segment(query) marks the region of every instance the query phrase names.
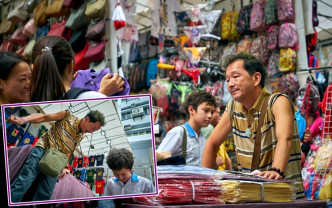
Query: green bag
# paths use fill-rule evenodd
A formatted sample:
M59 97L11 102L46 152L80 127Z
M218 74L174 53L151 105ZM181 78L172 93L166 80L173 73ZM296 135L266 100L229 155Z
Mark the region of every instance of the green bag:
M53 178L57 178L62 172L62 171L66 166L68 162L68 158L65 154L58 150L54 148L49 148L45 153L38 165L38 169L44 174Z

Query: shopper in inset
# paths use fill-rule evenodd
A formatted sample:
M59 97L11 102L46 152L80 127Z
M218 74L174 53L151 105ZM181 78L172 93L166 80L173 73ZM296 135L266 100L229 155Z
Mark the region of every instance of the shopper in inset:
M265 98L269 97L267 108L261 129L261 150L258 170L261 171L258 175L271 179L291 179L297 182L296 186L297 198L303 198L303 189L301 175L301 151L296 120L294 114L295 112L293 104L286 95L278 93L272 94L265 88L265 82L266 72L259 58L252 54L242 53L230 56L225 60L223 65L226 70L226 75L227 87L234 100L228 103L219 123L211 134L205 146L202 162L202 167L214 168L214 159L220 146L225 140L232 130L235 143L238 169L238 171L251 172L252 160L254 149L255 138L259 119ZM231 109L233 110L230 116Z
M183 125L174 128L169 131L157 149L157 152L171 152L172 156L178 155L182 155L182 151L186 153L185 159L187 165L197 166L201 166L201 162L203 150L205 145L205 138L201 132L201 128L209 125L216 105L216 101L214 97L209 93L203 90L199 90L193 92L187 96L184 103L184 107L189 118L187 122ZM186 147L182 147L183 139L187 139L187 143ZM183 134L187 134L185 138L183 138ZM214 165L216 160L214 159Z
M136 175L133 170L134 157L132 152L125 148L118 149L112 148L108 154L106 162L108 166L112 170L114 177L110 178L106 185L104 193L104 196L117 195L141 194L146 193L155 193L155 187L151 181L143 177Z
M58 178L53 178L45 175L38 170L38 165L46 150L52 147L57 149L69 156L76 146L82 141L85 133L91 133L98 130L105 125L105 118L103 114L98 111L91 111L83 118L78 118L72 114L68 109L57 113L49 114L32 114L23 118L13 115L11 115L7 122L19 124L20 125L28 122L33 123L38 123L55 121L47 132L41 136L32 151L29 157L23 166L22 169L18 175L10 185L11 199L12 202L20 202L25 194L33 183L37 180L37 188L31 201L36 201L49 200L51 197Z

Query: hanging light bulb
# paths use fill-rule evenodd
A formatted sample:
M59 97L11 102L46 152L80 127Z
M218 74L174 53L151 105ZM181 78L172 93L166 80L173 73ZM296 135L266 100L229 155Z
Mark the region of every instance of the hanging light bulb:
M106 136L106 132L104 130L100 130L100 132L102 136Z
M106 142L109 146L111 143L111 139L107 139Z

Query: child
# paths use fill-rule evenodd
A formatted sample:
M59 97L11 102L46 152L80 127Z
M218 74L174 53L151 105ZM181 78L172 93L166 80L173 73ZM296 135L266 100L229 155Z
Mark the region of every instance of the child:
M215 98L209 93L205 91L199 90L200 91L195 91L188 95L184 103L187 115L189 115L189 120L182 126L176 127L169 131L159 146L156 152L171 152L171 156L180 155L184 155L186 160L187 165L197 166L201 166L201 162L203 150L205 145L205 139L201 132L201 128L209 125L213 114L216 103ZM183 141L188 145L182 145Z
M109 168L112 170L114 177L111 177L107 183L104 193L105 196L114 195L140 194L145 193L155 193L155 188L151 181L143 177L136 175L133 171L134 158L132 152L125 148L118 149L112 148L108 154L106 162Z

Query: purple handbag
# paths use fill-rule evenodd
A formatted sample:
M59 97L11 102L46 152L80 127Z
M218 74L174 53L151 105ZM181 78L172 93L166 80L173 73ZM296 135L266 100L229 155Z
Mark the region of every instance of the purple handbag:
M105 23L106 19L104 18L95 23L91 23L88 27L87 32L85 36L86 39L91 40L99 40L104 36L106 31L105 28Z

